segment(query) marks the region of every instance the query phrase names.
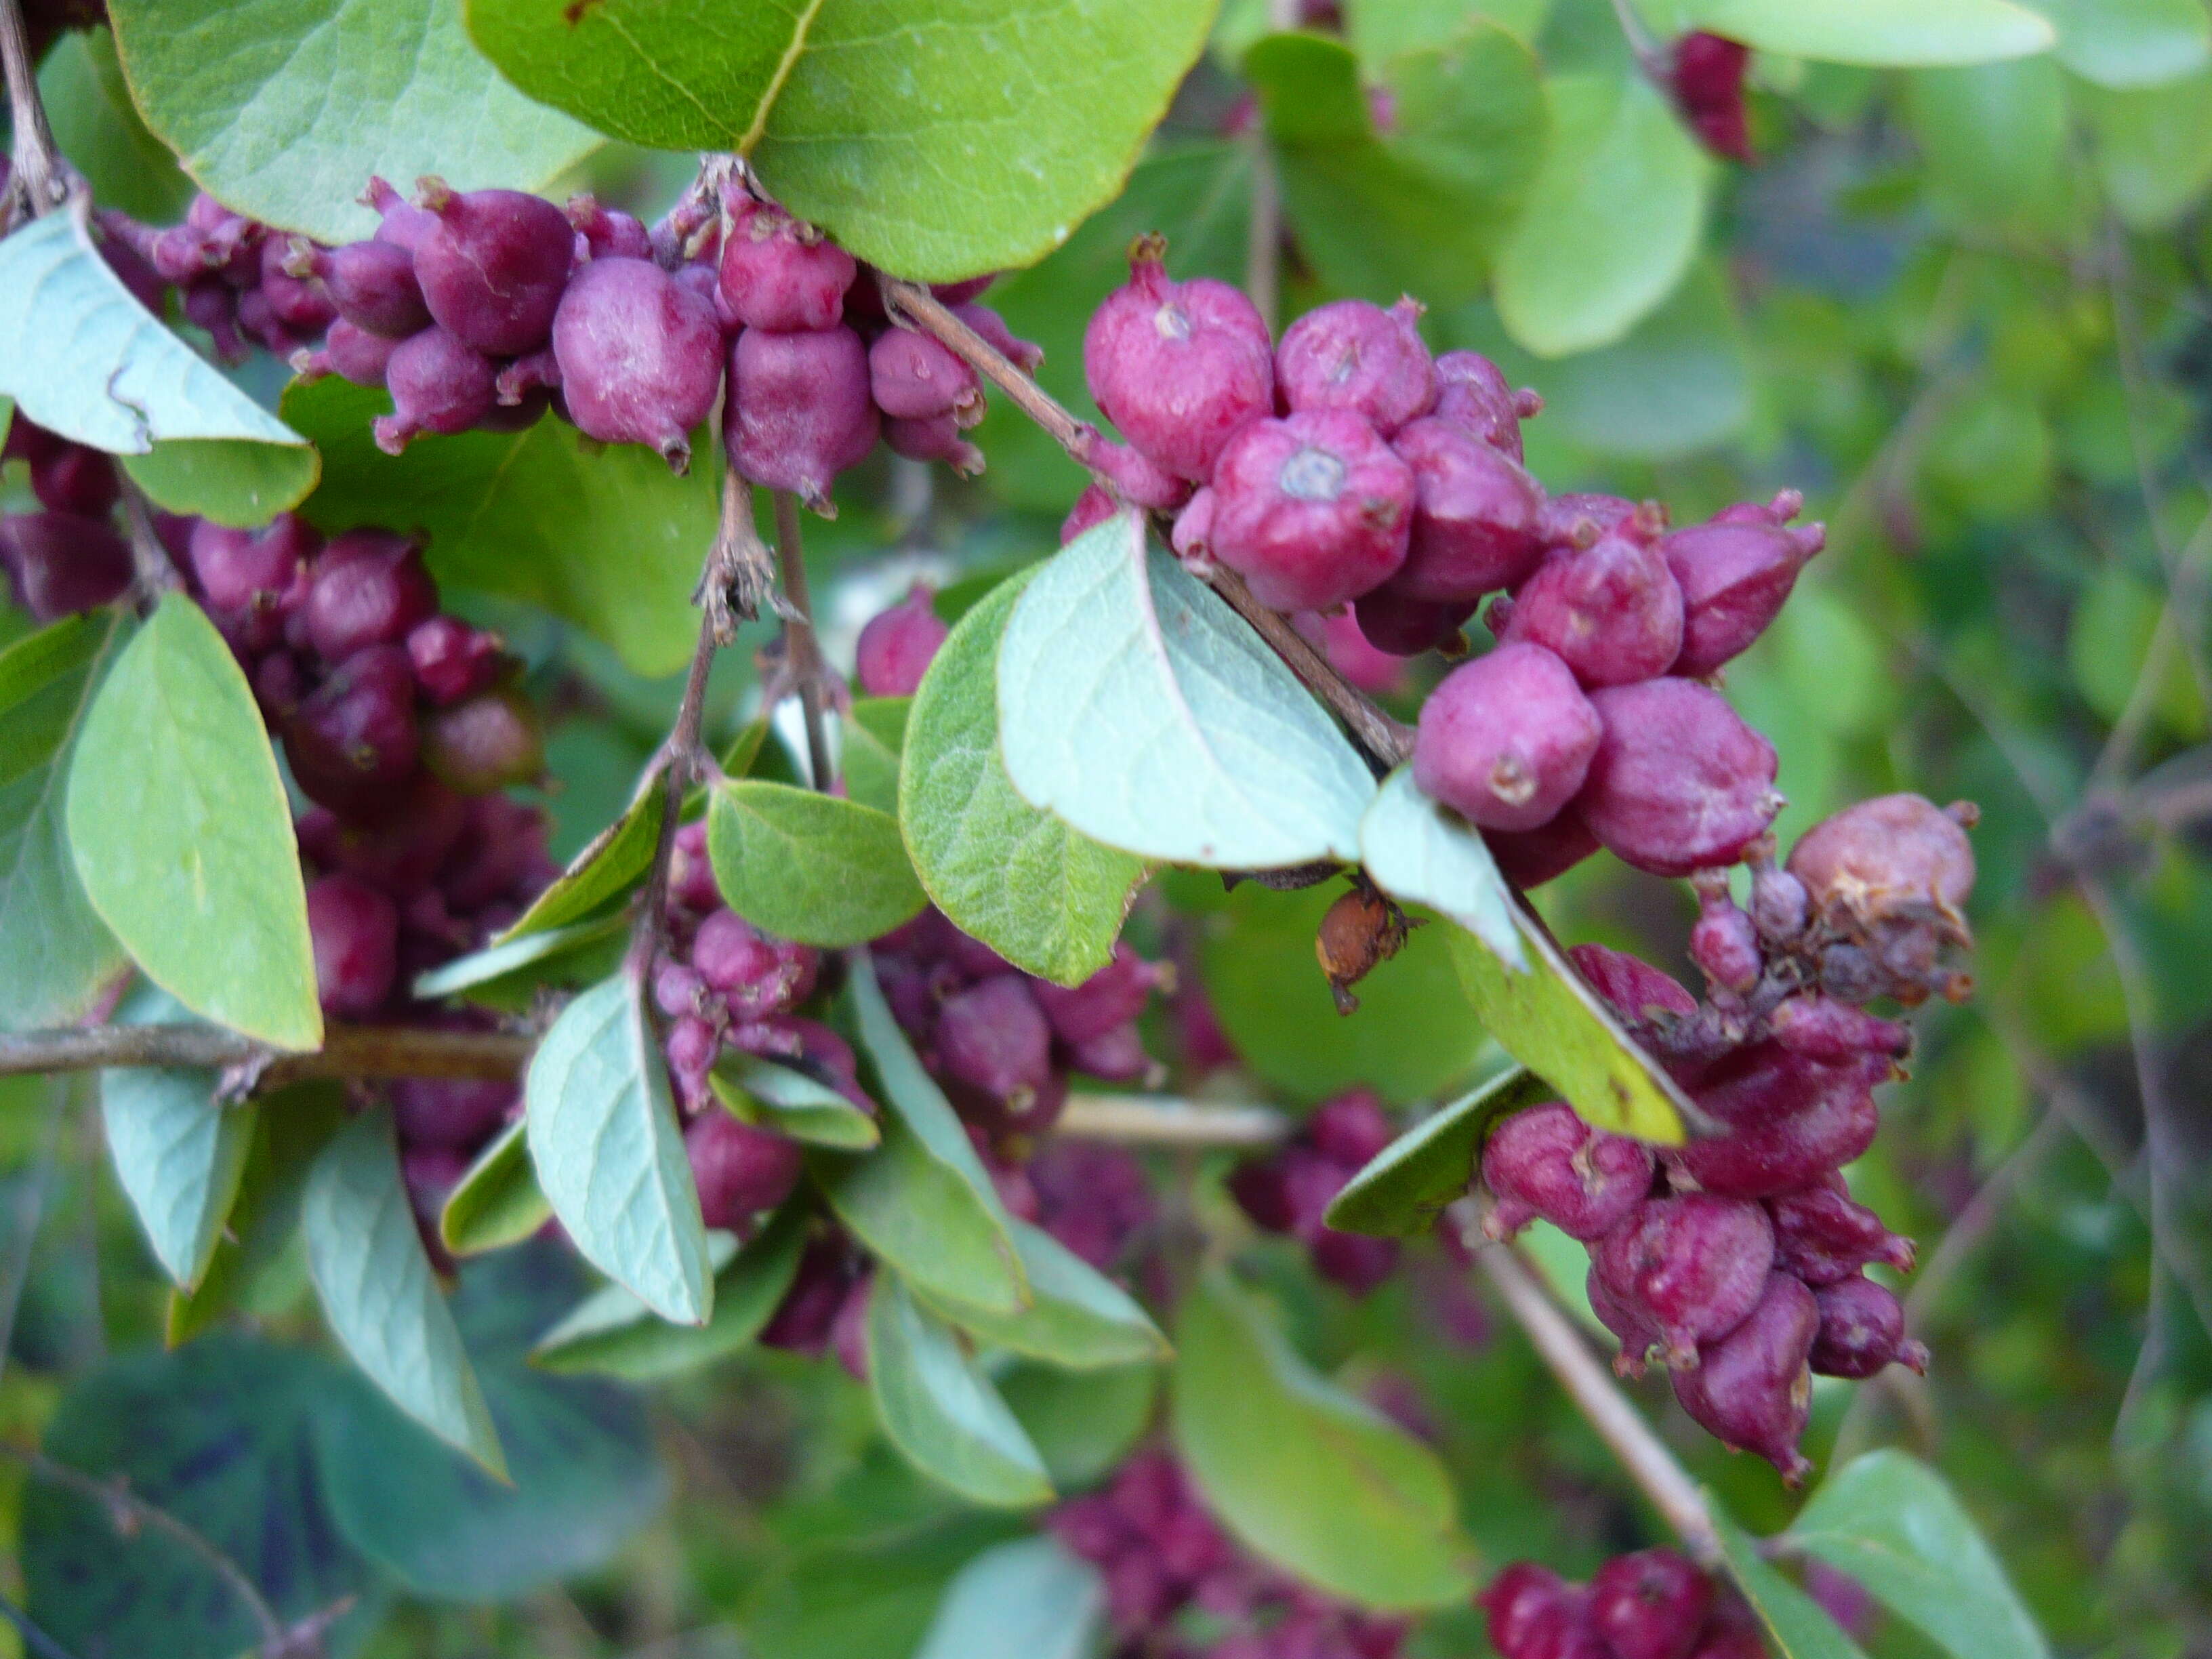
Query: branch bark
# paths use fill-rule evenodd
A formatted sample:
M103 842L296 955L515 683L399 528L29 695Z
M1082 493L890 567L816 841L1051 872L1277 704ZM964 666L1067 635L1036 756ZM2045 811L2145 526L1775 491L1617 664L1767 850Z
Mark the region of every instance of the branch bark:
M19 195L34 218L52 210L62 201L58 153L36 81L34 64L31 61L28 33L18 0L0 0L0 70L3 70L10 118L15 177L10 181L9 192ZM0 230L6 229L10 216L0 213Z
M258 1070L258 1085L264 1090L308 1079L436 1077L502 1081L519 1073L534 1047L535 1038L518 1033L447 1031L399 1026L328 1026L323 1048L303 1054L275 1050L251 1038L214 1026L193 1024L100 1026L0 1036L0 1075L53 1073L95 1068L172 1067Z
M810 778L815 789L828 792L836 781L824 726L823 700L824 665L812 620L810 592L804 558L803 535L798 499L788 491L774 491L779 578L781 585L785 669L793 678L801 707L808 754Z
M1126 1144L1187 1147L1265 1148L1277 1144L1290 1133L1291 1121L1275 1108L1257 1104L1211 1104L1174 1097L1088 1093L1070 1095L1054 1132L1074 1138Z

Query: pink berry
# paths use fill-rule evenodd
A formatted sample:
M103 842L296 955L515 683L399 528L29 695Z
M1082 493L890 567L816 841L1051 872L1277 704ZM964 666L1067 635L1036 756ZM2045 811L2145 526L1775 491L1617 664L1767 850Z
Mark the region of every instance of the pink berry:
M1629 1139L1594 1131L1563 1103L1553 1102L1510 1115L1493 1129L1484 1145L1480 1163L1483 1181L1498 1201L1486 1225L1497 1237L1508 1237L1536 1218L1543 1218L1578 1240L1596 1240L1626 1220L1644 1203L1650 1188L1655 1166L1649 1149Z
M559 368L561 392L568 417L586 436L605 442L637 442L656 449L679 474L689 468L690 433L712 414L723 369L722 331L707 301L680 285L649 260L611 257L593 259L568 286L552 325L552 348Z
M999 313L990 307L977 303L954 303L948 301L956 314L987 342L1026 372L1034 373L1045 359L1042 347L1015 337Z
M1577 969L1620 1016L1633 1024L1649 1024L1656 1015L1688 1018L1698 1013L1697 1000L1671 976L1631 955L1593 943L1571 946L1569 954Z
M387 384L390 361L398 342L371 333L341 318L331 325L321 351L296 353L291 361L295 370L310 380L334 372L355 385L381 388Z
M1302 1139L1323 1157L1336 1164L1348 1177L1382 1153L1397 1133L1380 1097L1370 1089L1354 1088L1330 1097L1318 1105L1302 1127Z
M112 601L129 587L133 568L129 545L107 521L65 513L46 512L0 517L0 564L4 564L24 605L40 623L49 623Z
M1773 1036L1786 1048L1809 1059L1838 1062L1875 1054L1901 1060L1909 1054L1914 1043L1911 1028L1899 1022L1883 1019L1815 990L1794 995L1776 1007L1768 1018Z
M474 628L453 617L440 614L420 623L406 635L405 644L417 683L425 698L433 705L443 707L491 688L507 670L507 661L497 635Z
M1430 410L1437 395L1431 357L1417 331L1422 307L1407 297L1388 311L1359 299L1339 301L1309 312L1286 329L1274 355L1278 396L1290 412L1337 408L1358 413L1386 438Z
M414 259L407 249L388 240L374 239L327 250L307 248L295 239L286 268L296 275L313 275L321 280L339 316L353 326L397 343L430 325L432 319L415 274Z
M419 751L412 672L404 652L391 646L372 646L340 663L300 704L284 729L285 748L295 779L307 796L344 816L368 817L396 805L394 791L415 769Z
M749 327L731 349L725 433L731 463L747 480L767 488L792 491L820 513L830 510L829 490L836 476L865 458L878 436L879 417L870 392L866 349L853 330L839 327L809 332L775 332Z
M1214 498L1208 547L1214 557L1244 575L1260 602L1279 611L1328 610L1359 596L1393 575L1405 559L1414 486L1413 474L1360 416L1343 410L1324 410L1253 422L1237 433L1223 451L1211 485Z
M1462 350L1440 355L1433 364L1437 392L1433 416L1458 425L1517 462L1524 459L1520 422L1539 412L1543 402L1533 391L1513 391L1495 363L1478 352Z
M1798 840L1787 861L1787 870L1804 884L1815 913L1836 927L1855 927L1915 907L1923 907L1945 921L1957 921L1976 879L1976 861L1961 822L1971 824L1973 817L1958 806L1946 811L1917 794L1897 793L1862 801L1818 823Z
M1811 1382L1808 1363L1820 1317L1813 1291L1785 1273L1770 1274L1755 1308L1728 1335L1706 1346L1697 1368L1676 1370L1672 1379L1676 1397L1690 1416L1729 1447L1755 1453L1775 1464L1789 1485L1799 1484L1812 1466L1796 1449L1808 1415Z
M963 426L980 421L985 408L981 386L974 370L936 340L909 329L894 328L879 336L868 350L872 396L886 416L913 420L953 414Z
M362 527L335 536L312 565L303 614L307 641L325 662L339 662L371 646L398 644L438 611L437 586L422 565L419 546L414 540L388 531Z
M415 273L433 320L463 344L489 356L515 356L538 349L545 343L570 274L574 254L574 232L559 209L537 197L498 188L456 194L439 180L425 179L418 204L439 222L413 247Z
M722 902L714 880L707 848L706 824L703 820L681 827L677 832L671 860L670 892L671 904L708 913L719 908Z
M856 647L856 678L864 695L872 697L909 696L918 690L927 668L951 631L933 609L931 588L917 583L902 601L877 615L862 629Z
M1594 1621L1619 1659L1686 1659L1696 1646L1713 1598L1713 1583L1690 1560L1671 1549L1654 1548L1614 1558L1600 1568L1589 1584Z
M1073 1044L1099 1037L1140 1014L1164 971L1141 958L1126 941L1116 943L1111 962L1074 988L1041 981L1031 981L1030 989L1057 1038Z
M1157 465L1138 448L1109 441L1087 428L1073 451L1077 459L1106 479L1122 497L1139 506L1163 511L1181 507L1193 495L1192 483Z
M1527 891L1558 878L1599 850L1599 842L1570 807L1541 828L1521 833L1487 831L1484 838L1502 875L1516 888Z
M396 346L387 360L385 381L393 398L394 412L371 422L376 445L387 454L400 455L413 439L424 433L451 436L468 430L488 416L495 408L496 364L442 327L433 325Z
M1871 1096L1868 1064L1826 1065L1802 1059L1771 1042L1741 1048L1700 1081L1692 1094L1702 1109L1728 1127L1729 1133L1698 1139L1670 1153L1668 1158L1705 1190L1735 1198L1765 1198L1794 1191L1863 1154L1879 1127L1879 1111Z
M934 1042L940 1063L950 1078L1015 1114L1030 1110L1049 1085L1051 1030L1023 975L1004 972L984 980L947 1000L939 1013Z
M758 1212L776 1207L789 1195L803 1169L803 1152L796 1142L761 1127L742 1121L726 1110L709 1104L685 1131L684 1142L705 1224L711 1228L740 1230Z
M961 477L980 477L987 467L983 450L962 436L962 428L957 416L948 413L924 418L885 418L882 423L883 442L896 454L913 460L945 463Z
M479 795L542 779L544 770L544 733L535 709L518 690L494 689L428 713L421 719L421 758L432 773L459 794Z
M1395 695L1407 690L1410 653L1395 653L1380 649L1369 641L1352 610L1340 610L1333 613L1302 612L1292 617L1293 626L1309 642L1320 648L1334 671L1356 688L1372 696Z
M1407 598L1470 605L1485 593L1520 581L1535 564L1543 550L1537 534L1542 501L1540 487L1510 456L1439 416L1416 421L1398 434L1394 448L1413 470L1417 490L1407 560L1392 585Z
M359 200L379 213L382 220L374 239L398 246L412 253L439 226L438 217L425 209L410 204L395 187L381 177L372 175Z
M390 899L356 878L341 874L323 877L308 885L307 902L319 998L325 1009L334 1015L361 1018L377 1012L392 993L397 972L398 915Z
M1688 943L1689 954L1714 986L1739 995L1749 992L1757 982L1765 966L1757 932L1749 915L1733 902L1724 877L1716 872L1705 872L1717 879L1699 882L1700 917L1692 928Z
M1562 661L1540 646L1511 643L1455 669L1422 707L1413 755L1413 777L1422 791L1483 828L1522 832L1547 823L1581 788L1601 738L1599 718Z
M1588 548L1606 536L1616 536L1642 545L1655 545L1667 527L1667 508L1657 501L1638 501L1607 494L1572 492L1552 498L1546 505L1540 531L1547 545L1556 548Z
M1831 1169L1809 1186L1770 1198L1766 1205L1776 1231L1776 1266L1815 1288L1843 1280L1870 1262L1881 1261L1904 1273L1913 1267L1916 1252L1911 1242L1889 1231L1875 1212L1852 1200L1841 1172Z
M1601 842L1626 862L1656 875L1677 876L1734 861L1768 827L1783 802L1773 788L1778 760L1772 744L1745 724L1719 694L1691 681L1664 678L1594 690L1589 696L1604 729L1576 809Z
M1723 1337L1747 1316L1759 1299L1770 1273L1773 1249L1771 1225L1759 1205L1703 1193L1651 1200L1596 1244L1592 1261L1609 1291L1658 1328L1671 1366L1695 1365L1699 1345Z
M1819 1329L1809 1356L1814 1373L1856 1379L1869 1378L1893 1362L1924 1375L1929 1356L1925 1346L1905 1336L1904 1309L1893 1291L1856 1273L1814 1291L1819 1314Z
M649 259L654 257L650 235L643 223L628 212L605 208L589 192L571 196L564 209L564 216L584 241L591 258L619 258Z
M1583 684L1593 687L1624 684L1665 673L1680 653L1683 628L1683 599L1663 559L1655 550L1623 538L1607 535L1587 549L1555 550L1516 593L1502 639L1540 643L1560 655Z
M1802 568L1825 544L1825 529L1817 523L1797 528L1719 519L1665 536L1658 547L1680 589L1685 609L1682 648L1674 672L1693 678L1709 676L1744 650L1765 630L1787 600Z
M721 249L718 287L726 314L748 329L818 331L836 328L842 319L846 292L854 284L858 268L853 257L816 230L772 204L745 198L735 204L731 231Z

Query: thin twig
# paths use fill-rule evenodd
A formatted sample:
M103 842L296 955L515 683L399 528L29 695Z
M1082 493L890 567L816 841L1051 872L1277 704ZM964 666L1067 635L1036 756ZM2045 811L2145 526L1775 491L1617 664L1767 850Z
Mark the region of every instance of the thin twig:
M1167 1096L1078 1093L1069 1097L1054 1132L1070 1137L1126 1144L1193 1147L1254 1148L1271 1146L1288 1136L1291 1124L1282 1112L1261 1104L1212 1104Z
M0 0L0 69L3 69L10 118L15 171L9 191L20 198L33 217L43 216L62 202L58 153L31 60L27 31L18 0ZM3 228L11 216L0 212L0 228Z
M0 1617L15 1629L32 1659L76 1659L76 1656L34 1623L25 1612L3 1595L0 1595Z
M117 473L133 560L132 598L141 616L151 611L164 592L182 587L182 580L155 526L150 502L137 484L118 466Z
M1392 718L1344 679L1323 653L1295 629L1285 617L1258 602L1238 574L1216 563L1205 570L1204 580L1252 627L1307 688L1337 715L1370 757L1388 769L1405 761L1412 753L1413 728Z
M303 1054L275 1050L249 1037L214 1026L193 1024L137 1024L99 1026L0 1035L0 1076L60 1073L110 1067L258 1068L257 1082L264 1090L307 1079L435 1077L501 1080L514 1076L526 1062L535 1039L519 1033L450 1031L402 1026L326 1026L323 1048Z
M1663 91L1668 91L1668 56L1663 46L1656 40L1629 0L1613 0L1613 9L1626 40L1643 73Z
M824 665L811 616L811 599L804 559L803 535L798 499L789 491L774 491L778 571L785 603L782 607L785 672L792 675L801 706L811 783L817 790L828 791L835 786L836 779L823 720L823 694Z

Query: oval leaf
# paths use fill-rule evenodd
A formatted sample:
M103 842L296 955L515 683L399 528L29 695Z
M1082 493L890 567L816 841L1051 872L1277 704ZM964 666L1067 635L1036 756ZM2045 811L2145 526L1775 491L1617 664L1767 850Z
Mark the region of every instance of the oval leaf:
M305 1188L301 1214L308 1267L332 1334L373 1382L408 1415L498 1477L506 1476L503 1455L481 1389L423 1249L400 1165L388 1107L362 1115L319 1155Z
M173 512L194 514L235 527L253 527L298 506L310 494L320 475L320 458L313 448L232 439L179 438L156 442L149 453L124 457L124 470L156 504Z
M994 1373L998 1390L1042 1456L1050 1478L1058 1490L1090 1486L1115 1469L1152 1427L1161 1371L1150 1364L1091 1371L1072 1371L1031 1361L1019 1361Z
M277 1047L303 1051L319 1046L323 1030L300 866L289 805L257 703L235 659L209 620L183 595L171 592L123 653L88 714L69 779L67 822L76 872L95 910L149 977L199 1016Z
M1366 767L1320 707L1237 614L1169 556L1149 547L1142 516L1126 512L1089 531L1042 566L1018 599L998 656L1000 738L1009 777L1024 799L1107 845L1141 856L1212 868L1261 869L1358 856L1358 819L1376 791Z
M1859 1579L1872 1595L1958 1659L2042 1659L2050 1648L1985 1540L1940 1474L1899 1451L1887 1449L1866 1455L1826 1477L1785 1534L1790 1544Z
M875 1120L833 1088L798 1070L726 1046L709 1074L709 1085L723 1104L744 1121L761 1122L791 1139L808 1144L846 1151L866 1151L879 1144L882 1133Z
M867 1320L869 1382L881 1424L892 1443L921 1472L973 1501L1000 1507L1027 1507L1048 1502L1054 1496L1040 1455L998 1394L975 1369L954 1328L917 1302L896 1274L878 1272L870 1293Z
M1023 1264L1032 1297L1031 1305L1010 1316L944 1303L939 1310L987 1343L1070 1369L1100 1369L1158 1360L1168 1357L1170 1345L1143 1309L1126 1291L1040 1229L1016 1218L1010 1231Z
M1820 1607L1765 1560L1756 1541L1721 1511L1708 1492L1708 1504L1729 1572L1758 1614L1778 1659L1866 1659L1861 1650Z
M527 1143L540 1187L580 1254L672 1322L702 1325L712 1310L712 1285L706 1235L659 1047L634 985L621 975L574 998L532 1055L526 1082Z
M1444 1207L1468 1193L1483 1139L1497 1118L1551 1097L1550 1086L1520 1066L1512 1066L1428 1116L1396 1138L1341 1188L1324 1215L1328 1225L1340 1231L1376 1237L1416 1237L1428 1232Z
M1316 1374L1224 1276L1216 1272L1188 1295L1176 1332L1173 1423L1176 1443L1213 1510L1255 1552L1338 1595L1389 1610L1439 1607L1465 1598L1474 1588L1466 1549L1456 1534L1452 1484L1432 1452L1364 1402L1340 1391Z
M909 864L895 817L869 806L791 785L749 779L713 789L708 809L708 849L719 890L732 910L769 933L803 944L835 948L864 943L891 931L920 913L928 901Z
M594 837L562 872L494 942L494 949L531 935L556 931L578 925L642 881L650 868L666 806L666 794L656 768L648 775L621 817Z
M1092 1652L1105 1613L1104 1586L1097 1568L1068 1554L1055 1540L1041 1537L1012 1540L984 1552L963 1569L949 1586L915 1659L1083 1659Z
M896 816L902 749L914 699L909 696L858 698L840 722L839 763L848 799Z
M416 977L411 988L415 997L427 1001L526 977L540 982L553 976L550 965L557 962L572 967L575 960L594 960L602 954L587 949L615 939L624 932L624 919L618 915L538 932L528 932L451 960ZM542 967L549 969L545 975L527 975L526 970Z
M964 616L939 649L914 700L900 769L898 817L915 870L933 902L958 927L1025 971L1064 985L1075 985L1105 966L1145 872L1143 861L1087 839L1019 797L1000 754L996 663L1005 629L1030 574L1026 571L1000 584Z
M2058 38L2048 21L2010 0L1688 0L1680 9L1686 24L1723 34L1767 52L1840 63L1902 66L1975 64L2031 55L2050 49Z
M2060 32L2056 55L2065 67L2094 84L2117 89L2164 86L2201 71L2212 58L2212 22L2200 0L2031 0Z
M455 1256L469 1256L520 1243L535 1234L552 1215L552 1207L537 1184L526 1144L526 1124L520 1120L507 1126L480 1153L449 1193L441 1212L439 1231L442 1244Z
M408 189L419 174L443 173L465 188L503 185L532 190L551 181L601 142L588 128L518 94L471 45L462 26L460 0L383 0L367 7L342 0L304 0L270 11L243 10L224 0L117 0L108 9L136 105L200 185L240 213L332 243L369 235L379 219L356 200L372 173Z
M1526 972L1528 956L1522 944L1515 900L1479 833L1465 821L1423 794L1415 785L1409 765L1392 772L1360 822L1360 860L1376 884L1401 902L1423 904L1458 923L1481 940L1508 968Z

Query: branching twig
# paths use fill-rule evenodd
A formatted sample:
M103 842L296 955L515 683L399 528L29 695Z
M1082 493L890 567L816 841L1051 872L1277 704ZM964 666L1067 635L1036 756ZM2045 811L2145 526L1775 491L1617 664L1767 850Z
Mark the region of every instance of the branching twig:
M817 791L833 788L836 780L823 721L823 696L824 665L812 621L810 594L804 560L803 535L797 498L788 491L774 491L777 562L784 603L780 609L783 620L784 670L792 676L801 706L811 784Z
M0 0L0 69L3 69L11 126L15 172L7 194L22 201L30 216L40 216L59 204L62 196L58 153L31 62L28 33L18 0ZM0 211L0 231L12 222L12 216Z
M256 1072L258 1086L266 1089L307 1079L436 1077L501 1080L515 1075L526 1062L535 1040L523 1034L440 1030L404 1026L327 1026L322 1048L301 1054L274 1050L249 1037L214 1026L194 1024L132 1024L0 1035L0 1075L52 1073L106 1067L244 1068Z

